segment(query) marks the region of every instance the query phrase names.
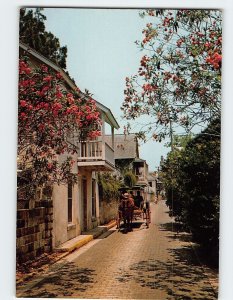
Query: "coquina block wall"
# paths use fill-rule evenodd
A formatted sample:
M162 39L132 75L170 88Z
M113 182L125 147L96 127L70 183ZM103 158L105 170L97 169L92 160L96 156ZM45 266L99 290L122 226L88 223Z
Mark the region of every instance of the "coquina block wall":
M117 215L118 207L118 200L114 199L112 199L108 200L108 201L104 199L100 199L100 206L99 210L100 224L101 225L105 224L112 220L115 220Z
M40 255L44 253L48 252L52 250L52 239L53 217L53 204L52 200L42 200L38 201L32 200L26 201L18 200L17 205L17 231L16 250L17 262L20 263L25 262L31 260Z

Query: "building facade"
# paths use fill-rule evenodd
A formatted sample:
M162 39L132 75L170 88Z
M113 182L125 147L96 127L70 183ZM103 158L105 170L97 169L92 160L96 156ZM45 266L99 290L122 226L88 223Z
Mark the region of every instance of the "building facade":
M39 196L37 200L33 199L30 200L30 205L18 205L17 236L17 255L23 262L23 256L26 260L32 258L42 253L58 247L62 244L71 239L76 237L82 233L99 225L99 197L97 179L98 172L103 171L107 171L111 172L115 170L114 151L114 130L120 128L110 109L96 101L96 105L102 121L101 130L101 135L93 140L89 140L79 141L75 134L69 138L76 147L77 153L73 155L74 164L72 172L78 174L78 180L76 184L55 184L51 187L52 193L46 199ZM53 70L60 73L63 78L64 84L62 87L69 91L78 90L75 84L61 68L36 51L21 42L18 47L20 55L26 54L29 58L30 67L35 67L42 64L47 66ZM105 140L105 124L108 123L111 129L111 136L107 143ZM58 155L58 162L61 163L66 158L67 154ZM34 216L37 210L40 215L37 221ZM80 97L87 97L80 90ZM48 208L43 206L46 200ZM21 198L18 203L23 203Z
M144 198L152 201L154 193L154 177L153 180L153 188L151 188L149 181L149 174L148 165L146 160L140 158L139 153L139 146L138 141L136 135L132 133L133 134L116 134L114 138L115 150L115 164L117 169L123 174L127 171L131 171L135 175L136 179L136 183L134 187L132 187L133 193L136 194L138 190ZM109 139L112 137L108 136L105 138Z

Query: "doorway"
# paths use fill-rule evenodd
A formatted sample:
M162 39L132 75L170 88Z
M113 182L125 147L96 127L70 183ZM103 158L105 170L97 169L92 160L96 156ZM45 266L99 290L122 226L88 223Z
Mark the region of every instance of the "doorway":
M82 231L86 231L87 229L87 180L84 176L82 179Z

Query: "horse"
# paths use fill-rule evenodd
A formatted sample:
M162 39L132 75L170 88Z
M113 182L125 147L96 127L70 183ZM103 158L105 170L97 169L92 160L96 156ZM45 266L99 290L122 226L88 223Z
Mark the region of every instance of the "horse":
M123 218L124 224L124 228L126 228L131 229L132 227L133 216L134 206L133 200L132 198L128 198L126 199L122 199L118 209L117 224L117 228L120 228L120 223Z

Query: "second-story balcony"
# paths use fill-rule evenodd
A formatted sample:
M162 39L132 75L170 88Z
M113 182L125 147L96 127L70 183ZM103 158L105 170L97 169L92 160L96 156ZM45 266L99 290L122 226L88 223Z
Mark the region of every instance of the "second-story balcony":
M139 175L135 174L137 181L137 183L142 183L140 184L147 183L147 180L145 176L143 175Z
M114 149L114 129L119 129L119 125L116 120L111 111L106 107L100 103L96 102L97 107L100 114L101 124L100 128L101 134L96 140L92 140L80 141L77 138L74 144L77 146L77 165L79 169L82 168L85 170L94 171L115 171ZM105 132L107 128L111 133L111 139L108 141L105 140L106 135Z
M85 167L83 168L88 169L95 171L114 171L115 167L114 156L114 151L111 146L109 146L106 142L102 141L84 141L78 143L78 161L77 163L79 168Z
M139 158L138 158L134 160L134 172L137 180L137 184L144 186L148 185L147 174L148 176L148 167L145 160L143 160Z

